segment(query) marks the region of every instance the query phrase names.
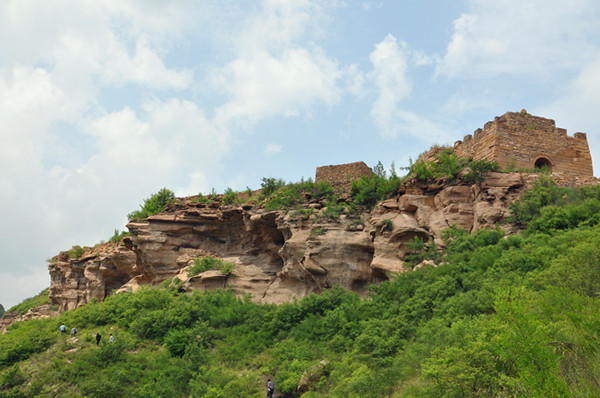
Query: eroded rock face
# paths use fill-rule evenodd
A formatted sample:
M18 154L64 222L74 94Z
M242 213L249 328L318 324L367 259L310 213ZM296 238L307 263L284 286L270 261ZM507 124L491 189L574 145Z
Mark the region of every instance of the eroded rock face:
M370 283L378 283L408 269L403 265L410 248L408 242L417 237L443 246L442 231L454 225L472 232L493 226L508 215L509 204L521 196L528 184L519 173L490 173L484 181L474 185L448 185L444 180L426 184L411 180L402 186L397 197L383 202L371 211L365 210L360 214L346 214L334 220L323 215L323 203L313 203L307 206L315 210L309 217L287 211L268 211L249 207L196 204L191 198L181 198L164 212L140 222L132 222L127 225L132 235L120 245L108 244L75 259L69 259L66 251L59 254L49 266L51 277L50 299L63 310L72 309L95 298L102 300L114 290L130 290L142 285L154 285L176 277L184 281L183 290L229 288L241 295L250 294L255 301L281 303L338 285L363 294ZM236 264L233 272L227 276L215 269L188 278L187 269L194 264L194 258L208 255Z

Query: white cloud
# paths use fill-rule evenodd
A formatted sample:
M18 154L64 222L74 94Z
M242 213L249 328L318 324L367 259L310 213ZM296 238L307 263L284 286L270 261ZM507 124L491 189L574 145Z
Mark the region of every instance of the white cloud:
M600 109L600 99L597 94L600 90L600 56L596 60L584 66L576 78L572 80L568 86L564 88L560 97L550 103L531 110L537 114L547 115L556 120L557 126L569 129L569 136L575 132L580 131L586 132L594 164L595 175L599 175L600 165L600 138L598 134L600 130L600 122L598 118L598 109Z
M176 23L171 18L181 17L185 21L179 8L171 7L148 7L146 3L104 2L81 1L76 3L58 2L37 2L24 0L20 1L6 1L0 7L0 46L3 50L0 56L0 60L7 64L38 64L64 81L76 80L75 87L83 91L89 88L90 80L97 76L107 82L121 84L130 82L160 89L170 88L181 89L189 85L192 73L187 70L177 71L167 68L162 60L161 53L165 52L164 44L167 38L179 37L180 22Z
M280 153L282 150L282 145L271 143L270 143L266 146L265 151L265 153L273 154Z
M389 33L382 42L376 44L374 51L370 55L370 59L373 66L373 71L368 76L373 80L378 91L378 97L371 109L371 115L384 136L393 137L399 133L399 127L397 119L399 115L398 108L400 102L409 96L412 86L406 75L408 67L408 56L405 43L398 43L395 37Z
M241 119L252 123L274 115L297 116L304 112L309 113L311 107L318 104L333 105L340 100L341 90L338 84L344 73L336 61L327 55L325 51L311 40L319 34L319 21L323 21L322 10L324 6L321 2L307 1L271 1L264 1L261 10L236 34L233 45L236 50L235 58L222 68L215 71L211 81L219 89L225 90L229 95L229 101L217 109L217 120L222 121Z
M17 297L31 296L50 283L44 259L77 244L89 245L108 238L114 229L124 227L125 215L136 208L148 194L166 186L178 192L206 190L206 171L218 171L223 154L228 151L229 132L217 126L193 103L182 100L152 99L140 111L134 99L129 106L107 114L103 96L116 87L133 84L149 99L157 90L186 89L194 78L188 69L173 69L166 64L165 57L192 18L182 14L186 7L155 4L152 8L145 2L40 2L20 0L1 2L0 7L0 172L0 207L11 210L3 216L3 227L0 231L0 277L5 282L0 288L0 302L9 305Z
M367 77L374 83L377 90L377 98L371 108L370 114L383 137L388 138L394 138L399 135L411 135L430 142L447 141L451 136L446 130L435 122L414 112L407 110L406 106L402 106L404 101L408 99L412 90L412 84L407 75L410 65L422 66L428 64L430 58L423 53L412 49L404 42L399 42L393 35L388 34L382 42L376 44L369 58L374 68Z
M503 73L518 74L535 77L549 77L554 71L576 68L582 60L598 51L596 44L600 35L596 22L600 11L600 3L593 0L578 0L566 2L557 0L537 0L525 2L517 0L499 0L492 2L484 0L471 0L470 11L461 15L454 23L454 32L446 53L437 66L436 73L440 75L470 77L488 77Z

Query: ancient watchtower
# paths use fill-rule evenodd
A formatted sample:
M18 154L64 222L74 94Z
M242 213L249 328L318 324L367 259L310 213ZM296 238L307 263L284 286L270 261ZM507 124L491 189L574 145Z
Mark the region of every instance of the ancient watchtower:
M351 181L359 178L364 175L370 176L374 174L371 168L367 166L363 161L358 162L338 165L333 165L318 167L316 170L315 182L325 181L331 184L333 187L338 189L347 193L350 192L351 185Z
M498 117L493 121L486 123L483 129L477 129L473 135L466 135L462 141L457 141L454 145L454 152L457 157L471 157L475 160L487 159L497 161L501 168L513 166L517 169L528 169L545 167L549 168L554 172L566 173L583 177L593 177L593 165L585 133L575 133L573 137L567 136L566 129L556 128L554 120L544 118L531 115L524 110L519 113L510 112Z

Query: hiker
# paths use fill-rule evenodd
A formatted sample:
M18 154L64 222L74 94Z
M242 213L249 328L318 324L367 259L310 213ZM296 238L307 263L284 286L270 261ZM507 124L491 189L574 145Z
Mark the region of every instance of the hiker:
M114 342L114 338L112 334L112 333L110 334L109 343L113 343Z
M75 337L74 336L76 335L77 331L77 330L74 326L71 331L71 336Z
M100 333L97 333L95 337L97 346L99 346L99 343L101 339L101 337Z
M61 333L62 334L66 333L66 326L64 324L61 324L60 328L59 326L59 329Z
M269 379L268 378L267 385L267 398L271 398L273 397L274 387L274 382Z

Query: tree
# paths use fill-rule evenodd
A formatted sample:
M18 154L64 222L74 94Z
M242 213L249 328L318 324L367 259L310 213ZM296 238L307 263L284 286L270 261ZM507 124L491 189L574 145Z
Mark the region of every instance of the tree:
M137 210L132 212L128 214L128 219L133 220L138 220L143 219L163 211L168 204L172 203L175 197L174 193L166 188L162 188L158 193L152 194L149 198L145 199L143 207L140 205L141 210Z
M0 318L4 315L5 311L5 310L2 304L0 304Z

